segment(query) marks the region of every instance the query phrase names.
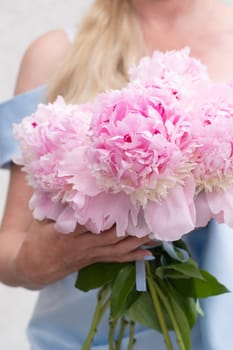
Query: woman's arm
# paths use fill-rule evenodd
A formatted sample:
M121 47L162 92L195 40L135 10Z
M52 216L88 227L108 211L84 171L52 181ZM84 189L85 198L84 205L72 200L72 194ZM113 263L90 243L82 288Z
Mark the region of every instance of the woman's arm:
M0 280L8 284L14 285L19 283L15 280L16 276L12 276L8 272L7 266L11 270L10 261L16 256L25 237L25 228L31 220L30 214L28 210L28 202L31 195L31 192L25 181L25 176L18 166L12 165L11 172L9 190L6 206L1 228L0 241ZM15 89L15 95L20 94L32 89L36 88L41 85L47 84L49 80L62 61L70 45L65 33L63 30L57 30L46 34L34 41L29 47L25 53L21 63Z
M8 196L0 234L0 281L13 286L22 286L32 289L38 289L86 266L97 261L119 261L117 262L140 260L146 255L150 255L149 251L136 249L147 242L147 238L139 239L134 237L124 238L117 238L114 228L99 235L94 235L78 224L75 233L67 235L59 234L54 228L54 224L50 221L46 220L39 222L33 219L28 207L31 191L26 182L24 174L18 166L12 164ZM47 34L33 43L27 51L23 59L16 85L15 92L17 94L47 83L55 73L61 64L69 48L69 43L63 31L56 31Z

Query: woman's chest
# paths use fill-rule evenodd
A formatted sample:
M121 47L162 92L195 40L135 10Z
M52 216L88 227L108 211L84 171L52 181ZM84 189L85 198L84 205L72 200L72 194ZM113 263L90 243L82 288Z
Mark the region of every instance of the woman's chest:
M168 34L164 34L155 38L150 48L163 51L178 49L177 50L187 47L190 47L192 56L199 59L207 66L210 77L215 81L225 82L233 79L233 28L232 24L227 26L227 29L212 25L211 27L207 22L207 28L199 28L191 31L191 29L175 31Z
M215 81L220 82L226 82L233 79L233 32L223 33L215 37L215 36L208 40L208 36L205 40L191 43L191 55L199 59L207 66L210 77Z
M212 52L211 51L206 53L205 56L201 57L200 58L203 63L207 66L209 75L210 75L211 79L217 82L227 82L231 80L233 80L233 48L230 50L218 50L216 47L216 50Z

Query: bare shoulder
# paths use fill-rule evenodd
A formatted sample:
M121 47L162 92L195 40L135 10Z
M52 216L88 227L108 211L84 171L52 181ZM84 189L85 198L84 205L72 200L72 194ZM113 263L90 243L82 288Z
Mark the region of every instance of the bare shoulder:
M16 94L32 89L44 84L47 84L52 77L59 68L63 61L68 51L70 46L70 42L65 31L62 29L50 31L33 41L27 49L23 57L21 62L17 80L15 90Z

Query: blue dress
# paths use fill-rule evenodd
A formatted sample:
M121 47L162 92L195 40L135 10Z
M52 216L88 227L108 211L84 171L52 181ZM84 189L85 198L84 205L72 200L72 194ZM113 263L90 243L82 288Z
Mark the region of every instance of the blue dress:
M32 316L28 328L28 336L31 347L31 350L80 350L86 336L91 320L96 301L96 291L84 293L74 288L76 274L72 274L62 280L48 286L41 290ZM32 113L35 109L38 103L44 100L46 93L46 87L41 87L32 91L14 98L4 103L0 104L0 165L6 165L18 151L17 143L14 141L12 131L12 122L19 122L23 117ZM209 303L203 303L211 317L206 317L198 323L193 332L192 350L227 350L232 348L233 334L230 319L233 320L233 313L228 317L221 314L222 319L218 319L220 314L217 305L217 299L215 298ZM165 349L164 341L161 335L154 331L138 326L137 329L135 350L152 349L161 350ZM191 241L191 245L198 258L201 259L201 251L206 250L208 233L206 228L187 236ZM107 320L106 318L100 326L92 348L94 350L108 350L107 339L106 325ZM212 261L215 259L215 246L207 250L210 258L207 265L212 265ZM224 250L221 257L218 261L222 267L225 265ZM226 302L233 308L233 299L231 294ZM124 349L127 349L127 336L124 340ZM217 297L218 301L222 300L223 296ZM221 324L221 333L220 335L218 329ZM178 349L175 344L174 349Z
M19 123L23 117L31 114L35 109L38 103L42 102L45 98L46 94L46 86L42 86L27 93L19 95L11 99L0 104L0 166L7 167L13 156L18 155L18 146L16 141L13 135L13 129L12 127L13 123Z

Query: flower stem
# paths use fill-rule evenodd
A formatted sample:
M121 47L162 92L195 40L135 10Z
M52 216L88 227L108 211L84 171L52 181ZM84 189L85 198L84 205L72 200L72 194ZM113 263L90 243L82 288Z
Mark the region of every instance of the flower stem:
M135 342L135 336L134 338L135 332L135 322L131 321L130 322L130 326L129 341L127 350L133 350L133 349Z
M121 348L122 340L124 335L125 329L128 323L128 321L124 318L122 317L121 319L119 332L118 337L116 341L116 350L120 350Z
M117 322L116 320L109 320L109 335L108 339L109 345L109 350L115 350L115 342L114 335Z
M110 289L109 286L105 286L99 290L97 298L97 303L95 311L93 317L91 326L87 337L82 347L82 350L89 350L91 349L91 345L93 341L95 335L97 331L97 328L108 306L109 306L110 298L109 298L105 301Z
M154 306L156 314L158 318L162 333L163 333L164 338L167 348L167 350L173 350L172 342L171 342L166 323L158 296L156 289L152 281L153 278L151 273L150 268L149 262L146 262L147 275L147 279L149 290L150 291ZM154 279L153 282L155 283Z
M163 292L159 286L157 286L157 288L158 294L162 301L166 309L172 323L174 330L176 334L177 342L179 346L180 350L186 350L184 342L180 331L179 326L176 320L176 318L173 311L168 299L169 298L165 296Z

